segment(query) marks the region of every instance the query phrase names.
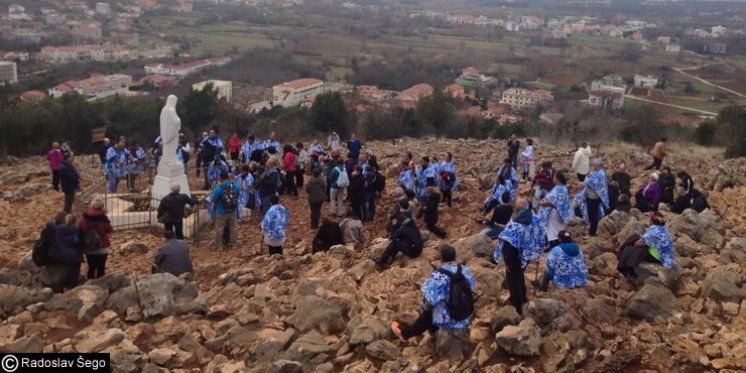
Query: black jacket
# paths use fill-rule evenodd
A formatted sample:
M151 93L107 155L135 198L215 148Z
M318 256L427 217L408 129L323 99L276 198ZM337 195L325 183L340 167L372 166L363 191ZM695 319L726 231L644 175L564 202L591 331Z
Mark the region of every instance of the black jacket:
M407 248L405 254L410 257L416 257L420 255L422 251L423 245L422 239L420 231L412 220L408 219L406 221L396 228L391 236L392 240L400 240L406 242L406 246Z
M503 226L507 224L512 216L513 210L512 206L509 204L500 204L494 208L492 218L488 221L487 225L492 226L499 225Z
M351 177L349 182L348 191L348 195L350 200L361 201L364 199L365 186L365 182L364 178L361 173Z
M273 169L271 170L267 170L264 174L260 176L259 184L257 189L260 197L264 197L272 195L277 193L280 176L280 173L278 169Z
M433 193L428 196L424 205L421 211L424 217L424 221L428 224L436 224L438 220L438 207L440 203L440 195L437 193Z
M157 216L161 222L176 223L181 222L184 217L184 209L187 204L192 205L196 205L197 201L187 196L189 195L172 192L162 199L158 207L158 211Z
M70 193L75 191L79 187L80 183L80 177L78 172L75 166L66 161L63 161L59 169L59 173L61 185L61 188L64 193Z
M624 194L631 197L631 178L629 174L625 172L617 171L612 174L611 179L612 181L616 181L618 184L619 193Z
M341 228L336 222L328 222L320 226L315 237L314 236L312 251L313 253L321 251L325 251L335 245L344 244L343 235Z

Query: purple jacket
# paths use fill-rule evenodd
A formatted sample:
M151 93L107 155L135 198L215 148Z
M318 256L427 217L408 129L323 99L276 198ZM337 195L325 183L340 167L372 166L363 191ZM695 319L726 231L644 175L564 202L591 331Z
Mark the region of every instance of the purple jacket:
M660 185L656 182L648 182L643 188L643 195L649 203L653 206L657 207L659 203L660 199L661 191Z
M55 171L59 169L62 163L63 159L63 154L61 150L57 149L50 149L47 154L46 159L48 160L50 169L55 170Z

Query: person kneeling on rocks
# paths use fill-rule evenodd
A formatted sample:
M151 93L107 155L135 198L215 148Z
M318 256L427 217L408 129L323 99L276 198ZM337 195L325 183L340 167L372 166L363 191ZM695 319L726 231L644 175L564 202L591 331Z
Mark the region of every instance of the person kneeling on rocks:
M391 330L403 341L415 336L422 334L426 331L433 333L440 329L467 329L471 323L474 310L474 296L475 284L474 277L466 266L456 263L456 251L451 245L441 245L440 250L441 258L444 264L431 273L421 288L423 294L422 311L416 321L410 324L396 321L391 323Z
M154 258L154 263L152 267L152 273L169 273L176 276L193 271L192 263L189 256L189 248L186 242L177 238L175 232L171 230L165 230L165 236L166 242L159 248Z
M421 234L413 219L401 214L393 220L393 232L391 235L391 241L382 254L378 257L373 259L378 266L385 266L397 253L401 252L411 258L416 258L421 254L423 246Z
M581 249L576 243L572 241L572 235L567 231L563 230L558 233L559 243L549 251L545 262L546 268L542 281L534 284L540 291L547 291L550 281L560 288L571 288L582 287L586 285L588 272Z
M621 249L618 254L618 262L617 269L621 274L630 279L635 279L637 276L635 269L642 261L660 264L667 268L671 268L675 266L673 241L671 236L665 226L665 218L661 213L655 212L649 212L651 224L641 237L634 235L630 236L623 244Z
M342 228L341 229L339 224L327 218L322 218L322 223L315 236L312 243L312 253L320 252L329 250L332 246L344 244Z

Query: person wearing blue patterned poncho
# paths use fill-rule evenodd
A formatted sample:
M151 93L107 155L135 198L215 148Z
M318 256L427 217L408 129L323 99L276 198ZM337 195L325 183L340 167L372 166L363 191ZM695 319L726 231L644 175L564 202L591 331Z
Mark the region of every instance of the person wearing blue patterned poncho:
M527 199L520 198L516 201L515 208L516 213L500 234L498 245L495 250L493 258L498 264L504 257L506 270L506 280L510 295L510 303L515 307L517 312L522 315L522 305L527 302L524 270L530 261L538 260L546 245L546 234L541 220L533 214Z
M539 201L539 217L545 226L547 235L547 239L550 243L550 247L557 243L558 238L558 234L573 217L574 213L570 200L569 194L565 185L567 180L564 172L560 171L556 173L554 180L554 186L550 192L543 199Z
M269 138L264 141L263 145L263 149L271 153L276 154L280 154L282 147L280 143L276 138L276 133L272 131Z
M505 158L503 165L498 169L497 174L503 176L503 179L510 183L511 187L511 190L517 190L520 184L517 176L516 169L512 165L510 159Z
M270 255L278 254L282 254L283 251L282 246L284 244L286 236L286 228L289 221L290 215L286 208L279 203L279 198L275 195L269 196L269 201L272 205L266 213L261 223L261 228L264 235L264 243L268 246Z
M433 333L440 329L467 329L472 321L472 314L458 321L452 316L449 307L449 295L452 279L458 272L466 281L473 293L475 289L475 280L468 268L464 265L456 263L456 251L451 245L444 245L440 247L440 256L444 264L431 273L421 288L423 295L422 312L412 324L396 321L391 323L391 330L403 341L428 331Z
M415 191L415 177L413 172L406 162L402 162L402 167L399 174L397 181L397 186L408 189L408 190Z
M586 187L586 202L589 212L600 210L601 214L588 214L590 227L589 228L589 236L595 236L597 232L598 224L605 211L610 206L609 201L608 187L607 178L603 166L603 162L600 158L596 158L591 161L592 171L586 177L584 182Z
M635 269L641 262L647 262L660 264L667 268L671 268L676 265L674 254L673 240L665 225L665 218L661 213L655 212L650 212L650 225L641 237L633 235L626 240L618 254L618 261L617 270L623 275L628 278L635 279L637 275Z
M549 283L552 282L558 287L567 289L586 286L587 281L587 276L588 272L582 251L578 245L572 241L572 237L570 233L563 230L558 233L559 243L551 248L545 260L546 268L544 276L541 282L534 285L540 290L547 291Z
M484 215L489 214L490 211L499 205L500 201L503 200L502 196L506 193L509 195L508 200L513 202L513 196L509 182L503 179L502 175L498 174L495 182L492 187L491 192L486 198L482 208L482 212Z
M422 202L427 198L426 188L436 185L437 172L436 167L430 164L430 158L427 156L422 156L420 166L417 170L416 177L415 190L417 198Z
M244 216L244 208L247 208L252 211L256 209L258 204L257 203L259 199L257 192L254 186L254 179L250 172L250 167L247 163L241 166L241 172L235 176L235 181L239 187L239 205L237 209L238 219L241 220Z
M125 147L124 143L120 142L108 149L105 158L105 171L107 180L108 192L111 193L116 193L120 179L126 176L128 172L128 162L131 155Z
M206 173L207 179L210 187L214 187L218 183L221 181L220 176L223 173L229 173L229 168L227 164L223 159L222 155L218 154L215 158L210 164Z

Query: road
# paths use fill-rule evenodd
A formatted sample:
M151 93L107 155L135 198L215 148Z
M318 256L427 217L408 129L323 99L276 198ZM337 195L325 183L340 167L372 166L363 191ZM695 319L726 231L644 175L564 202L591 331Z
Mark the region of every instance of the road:
M690 78L698 81L702 83L727 92L738 96L742 98L746 96L739 92L716 84L694 75L685 72L684 70L690 70L697 69L708 65L695 67L685 68L674 68L673 70L681 74Z
M710 116L716 116L719 114L712 112L706 111L689 107L678 105L657 101L647 99L634 96L625 94L625 98L636 100L653 104L666 106L686 110L691 111Z

